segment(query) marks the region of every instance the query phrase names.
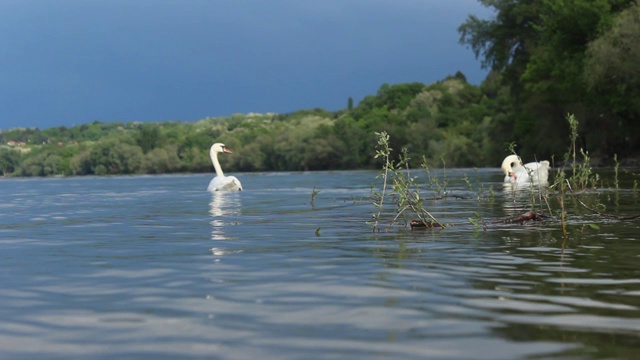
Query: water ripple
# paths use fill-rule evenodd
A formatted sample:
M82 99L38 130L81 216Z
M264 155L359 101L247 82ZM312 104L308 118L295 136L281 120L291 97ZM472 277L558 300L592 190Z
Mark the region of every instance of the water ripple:
M517 358L631 358L637 351L637 335L640 328L640 275L637 223L602 222L597 232L586 225L598 220L588 213L569 220L570 238L564 241L559 220L520 224L497 224L502 220L532 207L529 189L477 193L477 188L501 189L500 177L491 169L456 169L431 172L431 176L449 179L447 192L464 196L428 202L429 211L453 226L443 230L412 231L401 221L376 233L368 223L374 210L369 195L376 172L278 173L238 174L246 188L242 193L210 194L205 191L211 174L169 176L2 180L0 231L2 296L0 300L0 350L8 358L358 358L512 359ZM624 213L636 210L638 201L630 192L619 198L612 190L608 207ZM483 230L469 223L470 216L496 225ZM396 215L390 203L383 213L385 222ZM466 173L473 174L468 184L459 180ZM427 188L425 174L415 173Z

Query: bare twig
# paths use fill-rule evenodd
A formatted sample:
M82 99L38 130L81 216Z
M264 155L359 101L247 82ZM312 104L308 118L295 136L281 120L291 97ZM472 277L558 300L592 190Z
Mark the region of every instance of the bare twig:
M577 197L568 181L567 182L568 186L571 191L573 196L575 196L575 200L582 206L586 209L600 216L619 220L633 220L639 218L640 218L640 214L636 215L626 216L622 216L610 214L603 213L597 210L590 207L583 202Z

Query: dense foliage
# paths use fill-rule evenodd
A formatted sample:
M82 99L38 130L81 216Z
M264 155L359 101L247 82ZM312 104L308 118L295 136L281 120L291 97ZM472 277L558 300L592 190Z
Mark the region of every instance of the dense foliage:
M44 129L14 129L0 133L0 141L5 144L11 141L27 143L24 145L3 146L0 152L0 169L7 175L32 176L62 175L163 173L174 172L204 172L212 169L208 154L212 142L224 142L235 154L221 156L225 169L232 171L266 171L297 170L351 169L376 167L374 155L376 141L374 131L385 130L391 134L395 148L407 147L419 165L423 155L440 165L441 158L451 165L471 166L494 165L491 157L477 155L487 153L493 145L488 128L482 131L482 125L492 112L479 87L467 83L461 74L429 86L419 83L383 85L375 96L368 96L350 111L329 112L321 109L304 110L289 114L254 114L205 119L197 122L115 123L96 122L70 128L62 127ZM497 156L501 148L495 148Z
M375 158L376 131L389 133L391 149L407 148L412 167L426 162L430 166L497 166L506 153L509 142L517 144L520 155L527 159L557 157L566 150L569 130L564 119L567 113L574 113L580 121L579 146L590 152L593 158L625 158L637 156L640 150L640 4L629 0L479 0L485 5L495 9L495 18L481 19L471 16L460 26L461 42L468 45L491 71L480 87L467 83L464 74L458 73L433 84L411 83L382 85L376 94L367 96L356 105L351 97L345 100L345 109L333 112L317 109L303 110L288 114L240 114L191 122L121 123L95 122L79 126L42 129L13 129L0 131L0 172L6 176L88 175L187 172L205 172L213 170L207 152L213 142L224 142L235 154L220 157L224 167L230 171L256 171L354 169L380 167Z
M637 156L640 144L640 5L632 0L479 0L485 5L496 10L496 18L485 20L471 16L460 26L461 42L469 45L487 68L493 70L501 79L501 86L510 92L510 101L513 106L509 124L505 124L504 133L528 151L544 157L556 154L562 143L566 142L569 130L560 120L564 114L573 113L580 119L580 146L598 156L608 158L616 154L620 157Z

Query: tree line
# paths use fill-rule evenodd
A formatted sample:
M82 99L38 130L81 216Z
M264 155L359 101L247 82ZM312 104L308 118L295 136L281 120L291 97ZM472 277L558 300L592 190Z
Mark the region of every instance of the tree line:
M58 127L46 129L14 129L0 133L0 141L5 144L10 140L26 142L26 147L4 145L0 151L0 169L5 175L28 176L74 175L141 174L181 172L206 172L212 169L208 151L213 142L223 142L234 151L233 155L221 157L224 167L230 171L284 171L375 168L379 165L374 157L377 140L374 133L383 130L391 134L394 148L407 147L418 165L425 159L439 163L444 160L452 166L481 166L496 165L492 156L478 156L494 145L486 122L492 112L489 101L478 86L468 84L461 73L429 86L419 83L382 85L376 95L367 96L354 108L332 112L321 109L303 110L288 114L237 114L226 117L209 118L194 122L112 123L98 122L72 127ZM505 147L495 147L496 154Z
M356 104L350 97L342 110L306 109L287 114L237 114L191 122L94 122L78 126L43 129L13 129L0 131L0 172L5 176L144 174L183 172L208 172L213 170L207 152L213 142L224 142L235 154L221 158L224 167L230 171L286 171L378 168L380 164L375 158L376 132L385 131L390 135L390 146L395 150L406 148L413 167L425 163L430 166L473 167L498 166L512 144L524 159L553 159L565 152L569 135L568 126L564 120L567 113L574 113L580 121L578 145L596 159L634 158L640 150L640 4L627 0L480 0L482 4L495 8L495 17L486 20L471 16L459 27L462 43L469 46L490 72L480 86L467 83L464 73L458 72L432 84L418 83L382 84L375 94L366 96Z

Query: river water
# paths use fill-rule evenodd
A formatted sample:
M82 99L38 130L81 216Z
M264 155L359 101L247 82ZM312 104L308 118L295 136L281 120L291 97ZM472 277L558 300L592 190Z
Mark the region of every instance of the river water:
M400 359L636 358L640 352L640 221L603 217L567 198L567 239L563 235L555 201L544 202L531 191L503 189L498 169L455 169L430 173L442 190L424 185L424 198L446 194L450 197L428 200L425 205L439 221L451 225L445 229L413 230L400 222L390 226L394 208L387 206L380 223L381 232L373 232L369 221L376 210L370 199L372 186L381 185L376 172L240 173L243 193L206 193L210 175L0 179L0 354L6 359L100 359L115 358L246 359L254 357L269 359ZM603 204L596 209L606 214L631 215L640 213L640 198L635 189L636 173L622 172L619 189L607 188L581 195L586 204ZM504 224L499 222L532 209L540 211L539 203L553 216L541 222Z

